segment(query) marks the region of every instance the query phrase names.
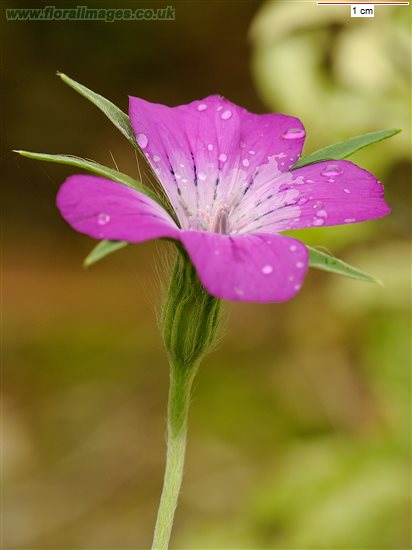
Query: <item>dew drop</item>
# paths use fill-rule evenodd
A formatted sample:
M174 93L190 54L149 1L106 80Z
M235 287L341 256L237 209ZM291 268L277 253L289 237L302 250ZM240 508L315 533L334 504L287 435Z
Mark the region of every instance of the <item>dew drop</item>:
M334 183L335 181L335 179L331 178L329 178L328 181L330 183Z
M296 267L299 269L303 268L305 264L303 262L299 261L296 263Z
M223 105L222 107L221 105L217 107L217 111L219 112L223 109Z
M207 108L208 107L207 104L202 103L197 106L197 110L200 111L205 111Z
M322 170L321 175L327 177L331 177L338 176L343 173L343 171L338 165L332 164L331 165L327 165L323 171Z
M356 222L356 219L354 218L346 218L345 220L344 218L344 223L352 223Z
M293 276L295 275L290 275L288 278L289 281L293 281L295 277Z
M295 252L297 250L297 246L295 245L291 245L289 248L289 249L291 252Z
M315 201L313 205L314 210L315 209L322 208L323 206L323 202L319 201Z
M298 291L299 290L301 289L301 284L295 284L294 286L294 290Z
M143 133L139 133L137 136L137 142L141 149L145 149L148 144L148 140L147 136Z
M242 165L246 167L250 165L250 163L248 159L244 159L242 162Z
M203 181L205 181L207 179L207 175L203 172L199 172L198 174L198 178Z
M313 220L313 226L320 226L324 224L325 223L324 219L320 218Z
M184 163L180 163L179 165L182 169L183 167L184 169L185 165Z
M343 191L348 194L352 193L351 192L348 188L344 188Z
M208 144L207 148L209 151L213 151L213 144Z
M111 220L110 215L109 215L106 213L100 213L97 218L97 223L102 226L107 224Z
M226 120L230 119L232 116L232 111L228 110L225 110L221 115L221 119Z
M153 161L155 162L159 162L161 160L159 156L155 155L153 157Z
M273 267L271 265L267 264L264 267L263 265L262 272L263 274L268 275L272 273L273 271Z
M306 183L314 183L314 180L310 179L308 179L307 178Z
M182 182L185 183L189 182L188 181L188 179L186 178L182 178Z
M303 138L305 136L305 132L303 129L299 128L290 128L292 129L288 129L285 133L283 133L281 137L284 139L290 140Z
M319 210L316 212L316 216L320 218L327 218L328 216L328 214L326 210Z
M299 199L297 203L299 205L304 205L307 201L307 199L303 197Z
M247 152L251 155L254 155L255 153L255 151L254 150L250 150Z
M220 158L218 159L222 162L225 162L227 159L227 155L223 153L221 153L218 158Z

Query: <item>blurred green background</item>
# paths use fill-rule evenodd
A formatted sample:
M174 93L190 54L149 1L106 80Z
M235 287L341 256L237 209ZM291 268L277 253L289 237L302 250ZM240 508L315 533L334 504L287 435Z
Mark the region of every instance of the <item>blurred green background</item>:
M410 549L410 224L410 12L408 7L376 7L375 19L350 19L348 7L319 7L310 2L210 1L87 2L88 7L176 7L175 22L7 22L2 11L3 65L3 121L6 138L2 145L5 242L3 246L3 549L80 550L146 549L150 544L163 475L168 367L154 318L159 296L158 264L168 250L163 243L148 243L128 248L86 271L81 264L94 242L70 230L59 216L53 201L59 185L74 169L17 158L10 149L76 154L113 166L112 154L121 171L137 176L136 158L129 145L100 112L55 77L55 70L61 70L127 110L127 94L174 105L217 92L255 112L278 111L301 117L309 133L305 152L363 132L401 126L403 133L354 156L353 160L376 174L385 185L392 216L375 222L301 232L303 238L382 278L384 289L311 270L302 292L291 302L279 305L227 304L226 334L218 350L204 362L197 380L191 411L187 466L172 544L174 549L401 550ZM41 3L21 1L2 7L43 7ZM67 0L57 7L75 6Z

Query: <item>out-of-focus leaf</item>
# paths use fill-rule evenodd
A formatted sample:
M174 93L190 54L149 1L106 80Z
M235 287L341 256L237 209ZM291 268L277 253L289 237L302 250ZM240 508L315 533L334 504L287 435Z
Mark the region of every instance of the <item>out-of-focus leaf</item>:
M363 281L375 283L382 285L381 281L373 276L360 270L337 258L309 246L307 246L309 253L309 266L315 268Z
M102 96L96 93L62 73L58 72L58 76L67 84L94 104L100 109L119 130L132 144L136 149L138 146L130 122L128 115L125 113L114 104Z
M128 243L124 241L116 241L102 240L96 245L84 260L84 266L88 267L104 258L105 257L125 247Z
M378 142L391 137L401 132L401 129L392 129L388 130L380 131L360 135L338 143L325 147L314 152L309 155L298 160L291 169L300 168L309 164L325 160L335 160L344 159L361 149Z
M148 188L136 180L127 175L93 161L70 155L55 155L31 152L19 150L15 150L13 151L25 157L54 163L71 165L85 170L110 179L135 189L151 198L153 200L165 207L161 198Z

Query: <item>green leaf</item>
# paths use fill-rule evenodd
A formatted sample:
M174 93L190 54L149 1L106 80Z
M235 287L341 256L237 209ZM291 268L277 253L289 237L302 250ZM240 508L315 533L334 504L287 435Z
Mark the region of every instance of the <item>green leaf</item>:
M62 73L58 72L56 73L63 81L98 107L120 131L132 144L136 149L138 146L130 122L128 115L111 102L102 96L96 93Z
M31 152L19 150L15 150L16 153L28 158L61 164L65 164L77 167L96 174L113 180L135 189L143 193L164 207L165 205L160 197L159 197L147 187L127 175L93 161L70 155L55 155Z
M84 266L88 267L102 259L108 255L127 246L128 243L124 241L116 241L102 240L96 245L88 255L84 261Z
M382 131L374 132L354 137L347 140L326 147L314 152L309 155L298 160L292 168L292 170L298 168L317 162L325 160L335 160L344 159L361 149L378 142L391 137L401 132L401 129L392 129Z
M315 268L342 275L355 279L367 282L377 283L383 286L381 281L373 276L358 269L337 258L306 245L309 252L309 266Z

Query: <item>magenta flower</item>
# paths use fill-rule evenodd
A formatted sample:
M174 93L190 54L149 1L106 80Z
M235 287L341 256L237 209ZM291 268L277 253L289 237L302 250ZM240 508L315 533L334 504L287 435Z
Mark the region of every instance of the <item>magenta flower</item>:
M219 96L211 96L200 101L172 108L130 97L130 117L137 142L144 153L169 199L178 223L156 202L142 193L119 183L104 178L86 175L68 177L58 193L57 204L64 218L75 229L96 239L120 240L135 243L158 238L170 238L181 242L195 267L201 282L211 295L228 300L267 302L281 302L292 298L301 288L308 266L308 252L303 242L281 234L285 230L353 223L385 216L391 211L384 201L382 186L373 175L348 161L323 161L290 171L301 154L306 131L298 119L280 114L255 115Z

